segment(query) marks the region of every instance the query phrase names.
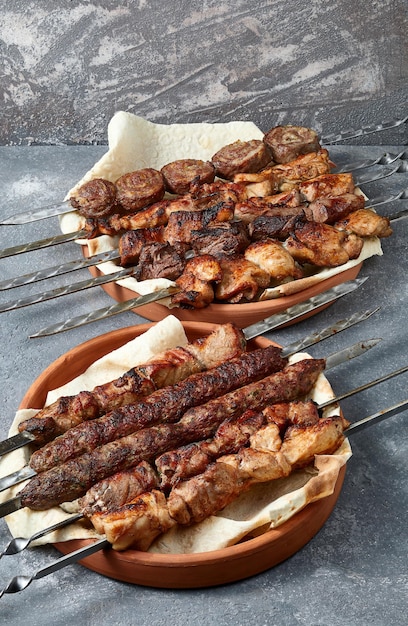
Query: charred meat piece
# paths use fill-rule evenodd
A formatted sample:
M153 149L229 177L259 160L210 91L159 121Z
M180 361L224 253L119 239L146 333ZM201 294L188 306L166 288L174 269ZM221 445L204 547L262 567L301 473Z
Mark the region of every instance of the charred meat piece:
M295 159L301 155L313 152L318 152L321 148L318 136L316 132L308 128L290 125L275 127L266 132L263 139L269 150L275 163L287 163Z
M267 273L270 277L272 283L280 284L288 279L297 279L302 277L303 273L296 263L291 255L283 246L279 241L266 240L255 242L249 245L244 254L245 258L249 261L255 264Z
M208 306L214 299L214 289L213 284L219 282L222 277L222 272L220 262L213 256L207 254L195 257L187 261L183 273L176 279L176 285L180 288L179 292L171 296L171 300L172 304L177 305L183 308L194 309L199 309Z
M355 185L352 174L348 173L343 173L341 174L323 174L302 182L299 185L299 191L303 199L309 202L313 202L317 199L327 196L340 196L349 193L353 194L355 190Z
M276 165L267 168L256 174L237 174L234 178L234 182L250 185L265 182L270 186L263 187L263 194L255 193L255 195L270 195L279 192L289 191L299 185L303 182L321 175L328 174L331 170L332 165L327 150L321 149L320 151L314 152L299 156L294 160L285 164Z
M91 391L82 391L74 396L64 396L40 411L36 416L22 422L19 426L19 432L26 430L36 437L37 443L43 444L84 421L96 418L110 410L139 401L154 391L182 380L194 373L219 365L225 359L236 357L245 350L245 339L241 331L232 324L224 324L219 326L209 335L191 342L185 346L167 350L145 363L131 369L116 380L97 386Z
M247 199L247 189L245 185L226 181L217 180L212 183L208 183L200 184L192 183L190 190L191 197L204 208L207 206L211 206L217 203L232 201L233 203Z
M131 230L127 231L120 237L118 246L120 257L120 265L123 267L132 266L137 264L139 260L140 254L144 246L154 242L164 242L164 226L158 226L151 228L144 228L136 230Z
M242 222L234 221L219 224L219 225L192 231L190 241L191 247L196 255L209 254L217 258L228 256L232 256L242 253L250 243L247 228Z
M116 192L116 188L115 184L107 180L100 178L95 178L85 183L76 190L70 198L70 202L73 208L77 209L81 215L87 218L98 218L106 216L112 213L115 209L117 205Z
M166 243L149 243L142 248L139 259L139 263L134 273L134 277L139 281L162 278L170 280L175 280L182 274L186 261L184 256L176 247Z
M216 175L222 179L233 180L235 174L246 172L258 172L267 165L271 161L271 157L265 144L261 140L239 141L239 140L231 144L227 145L222 148L213 156L211 160L215 168Z
M38 472L44 471L64 461L90 451L97 447L157 423L177 421L187 409L211 398L215 392L223 393L245 384L247 377L254 379L261 377L256 372L275 371L285 362L276 356L279 351L273 350L267 352L254 353L250 356L242 355L225 363L223 362L210 370L189 376L172 386L163 388L151 394L137 403L124 405L94 420L82 423L71 429L33 454L30 460L30 466ZM264 360L268 354L275 359L267 365ZM244 363L249 367L248 373L239 371ZM231 378L225 379L227 371Z
M334 267L345 264L349 259L357 258L361 251L363 244L363 240L353 233L348 234L347 232L338 230L331 225L307 222L296 228L293 234L286 240L286 249L299 264L308 263L320 267Z
M359 209L350 214L344 219L338 222L336 222L335 227L341 230L354 233L361 237L369 237L376 236L381 238L390 236L393 232L391 227L389 218L381 216L369 209Z
M310 203L304 205L304 210L307 220L322 223L333 224L337 221L344 218L353 212L364 207L365 203L365 199L363 195L358 195L349 193L338 196L333 196L319 198Z
M300 211L303 206L298 190L295 188L288 192L284 192L270 196L259 197L253 196L244 202L237 202L235 205L235 217L245 223L251 223L257 217L262 215L281 210L287 210L294 207Z
M154 461L160 476L160 488L167 491L180 480L184 480L192 476L203 472L209 463L213 461L221 455L236 452L243 446L249 444L250 437L265 424L265 417L259 412L248 410L237 419L228 419L223 421L215 433L213 438L196 442L162 454Z
M191 183L201 184L206 183L213 183L215 176L215 168L211 162L194 159L181 159L167 164L161 168L161 172L164 179L166 191L176 194L183 194L189 191Z
M129 212L136 211L151 204L159 201L163 198L165 191L163 176L160 172L152 168L146 168L127 173L123 175L116 181L117 195L118 202L125 211Z
M220 202L220 203L202 210L192 211L177 211L170 214L164 235L166 241L173 245L177 242L191 243L191 231L232 220L234 216L234 206L232 202Z
M138 496L159 486L158 476L152 467L146 462L142 462L135 467L115 474L107 479L102 480L89 489L84 497L79 500L79 507L83 514L88 517L97 512L106 512L111 511L120 507Z
M196 406L185 413L180 421L174 424L165 424L154 426L96 447L90 452L59 465L32 478L19 494L23 506L27 506L34 510L44 510L62 502L70 501L84 495L93 484L117 472L133 467L144 460L150 460L167 451L184 444L212 436L219 424L229 416L238 415L247 409L260 410L271 403L288 401L302 397L310 392L325 364L324 360L305 359L254 383L248 384L200 406ZM184 411L189 402L191 406L200 402L196 397L202 390L200 385L193 383L189 389L187 398L185 393L177 398L175 410L184 413L179 403L183 401ZM164 405L155 403L154 407L158 420L170 417L170 395ZM223 370L225 386L238 382L231 374L231 360L219 367ZM248 356L254 353L247 353L241 357L240 376L251 377ZM142 414L136 423L153 417L146 415L146 405L135 405ZM269 358L269 367L275 366ZM259 370L254 379L259 378ZM136 425L133 419L133 430Z
M255 218L248 228L250 236L253 241L263 241L266 239L277 239L283 241L294 231L297 226L305 221L305 214L302 207L291 208L281 207L277 207L274 209L270 209L262 215Z
M247 259L242 255L236 256L237 257L220 259L220 263L222 272L222 276L215 289L215 295L218 300L231 303L248 302L254 300L258 294L260 290L266 287L270 284L270 276L262 269Z

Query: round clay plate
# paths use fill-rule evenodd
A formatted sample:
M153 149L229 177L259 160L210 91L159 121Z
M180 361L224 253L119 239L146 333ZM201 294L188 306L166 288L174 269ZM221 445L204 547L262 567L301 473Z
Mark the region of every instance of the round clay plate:
M82 565L105 576L129 583L160 588L192 588L213 586L241 580L271 568L294 554L313 538L325 523L332 511L340 494L345 472L344 466L340 472L334 493L330 496L309 505L278 528L230 547L206 553L161 555L129 550L120 553L110 549L104 549L80 561ZM20 404L20 408L41 408L44 404L48 390L64 384L84 371L92 362L146 331L152 324L144 324L114 331L90 340L67 352L45 369L29 389ZM188 322L184 324L187 336L191 340L210 333L216 325L207 323ZM64 555L89 544L91 540L75 540L54 544ZM262 337L249 341L249 349L266 346L272 342Z
M239 304L222 304L214 303L202 309L194 310L175 308L170 309L160 303L155 302L135 308L134 312L149 320L160 321L170 313L183 322L194 322L199 321L213 323L225 323L233 321L238 327L243 328L272 315L285 311L287 308L303 302L316 295L324 292L347 281L355 279L361 270L362 263L357 265L294 294L264 301ZM116 283L109 283L101 286L116 302L124 302L137 297L137 293ZM328 307L332 303L328 303L296 319L295 323L312 316ZM101 275L100 269L90 266L89 271L95 277ZM86 257L86 250L83 245L83 252Z

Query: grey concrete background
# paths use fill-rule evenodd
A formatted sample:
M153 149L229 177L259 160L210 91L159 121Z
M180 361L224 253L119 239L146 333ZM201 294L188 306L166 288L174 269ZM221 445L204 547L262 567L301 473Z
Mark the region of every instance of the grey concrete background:
M327 134L405 116L408 72L407 55L408 12L406 0L339 0L333 2L290 0L218 0L162 2L158 0L118 1L104 0L59 2L54 0L0 0L0 68L1 78L0 145L27 145L92 144L106 142L106 126L113 113L122 109L161 123L209 121L254 120L264 131L280 123L298 123ZM384 144L407 144L407 127L403 126L353 143Z

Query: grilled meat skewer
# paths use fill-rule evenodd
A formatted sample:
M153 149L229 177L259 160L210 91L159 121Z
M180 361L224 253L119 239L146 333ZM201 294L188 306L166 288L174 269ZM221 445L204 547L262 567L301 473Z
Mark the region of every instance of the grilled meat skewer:
M98 418L84 422L74 427L32 454L29 465L37 472L42 472L54 466L92 450L97 447L158 423L174 423L190 408L250 383L280 370L284 367L287 361L281 357L281 350L273 345L268 347L244 353L213 368L190 376L174 385L155 391L138 403L123 406L113 410Z
M314 385L318 375L324 368L325 360L305 359L259 381L245 386L209 402L188 410L178 422L153 426L98 447L93 450L34 477L19 494L21 505L37 510L44 510L65 501L70 501L85 494L88 489L98 481L121 470L135 466L143 460L150 460L166 451L183 444L210 436L227 416L237 415L249 408L260 410L269 403L287 401L306 395Z
M74 552L60 558L55 561L50 565L38 571L34 574L30 576L23 576L19 575L12 578L6 586L0 593L0 599L4 594L20 592L29 586L32 581L44 577L49 573L58 571L66 565L76 562L110 545L106 539L101 539ZM347 435L348 432L356 432L368 426L393 416L405 410L408 405L408 399L385 410L379 412L352 425L344 431Z
M209 336L195 340L184 346L168 350L146 363L133 368L116 380L97 386L91 391L83 391L73 396L63 396L31 418L24 421L19 425L19 433L24 431L34 436L36 445L42 445L81 423L99 417L107 412L129 404L133 404L161 388L174 384L197 372L212 368L242 353L245 349L246 341L242 331L231 324L225 324L217 327Z

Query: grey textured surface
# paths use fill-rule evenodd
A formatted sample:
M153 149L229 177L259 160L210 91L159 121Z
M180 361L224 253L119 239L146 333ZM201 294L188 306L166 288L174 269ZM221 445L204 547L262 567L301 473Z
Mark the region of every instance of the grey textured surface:
M12 626L29 623L33 626L77 624L121 626L179 624L225 625L261 624L289 626L406 625L408 572L407 559L407 412L352 437L353 456L349 462L344 486L335 510L321 531L300 552L276 567L247 580L215 588L192 590L160 590L116 582L75 564L34 583L23 592L0 599L0 622ZM283 345L356 312L379 305L382 309L364 325L356 326L313 349L314 356L323 356L364 338L383 337L382 343L360 359L332 370L329 377L335 390L340 393L407 364L407 261L408 219L395 222L393 236L383 242L384 256L367 260L360 274L369 278L358 292L342 299L313 318L269 335ZM117 328L147 321L131 312L53 337L30 341L27 334L55 321L112 303L102 289L97 289L1 315L0 391L3 405L0 414L0 438L5 437L15 411L25 391L46 366L69 349L90 338ZM6 147L0 148L1 217L58 199L103 152L102 147ZM407 398L407 374L342 402L346 417L354 421ZM1 279L79 257L78 247L73 243L0 261ZM31 574L59 556L52 547L31 548L19 555L4 557L0 563L0 587L17 573ZM0 227L0 248L56 234L58 227L54 218L28 226ZM337 163L381 155L385 147L335 147L330 150ZM371 196L399 191L407 186L407 175L402 173L363 188ZM41 290L39 284L0 295L2 301ZM0 520L0 548L11 538L4 520ZM380 209L383 214L391 214L407 205L404 200ZM66 276L47 281L47 286L66 284L72 279ZM80 271L75 277L89 277L88 271ZM396 152L399 146L388 146L389 150Z
M106 141L106 124L115 112L122 109L158 122L227 121L237 119L252 120L264 130L281 123L296 123L329 133L405 116L407 112L407 44L408 14L406 0L363 1L359 0L338 0L334 2L283 0L221 0L161 2L157 0L116 2L105 0L58 2L54 0L39 3L32 0L0 0L0 50L2 107L0 117L0 145L61 144L92 144ZM370 144L406 144L408 139L406 126L362 142Z

